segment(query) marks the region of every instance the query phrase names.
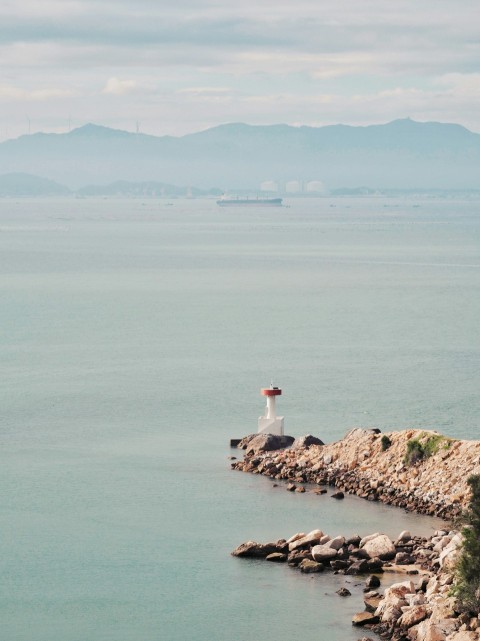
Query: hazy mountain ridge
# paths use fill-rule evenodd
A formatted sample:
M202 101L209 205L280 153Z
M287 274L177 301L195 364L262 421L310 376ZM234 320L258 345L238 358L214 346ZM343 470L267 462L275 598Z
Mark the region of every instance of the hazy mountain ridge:
M409 189L414 188L453 189L477 189L480 185L480 136L459 125L430 122L422 124L405 118L387 124L362 127L339 125L321 127L295 127L284 125L257 126L238 123L222 125L203 131L177 138L169 136L159 137L122 131L89 124L64 134L35 134L0 143L0 173L20 172L45 175L72 188L77 188L88 183L103 184L121 180L136 182L160 181L167 184L188 184L207 189L216 186L229 189L242 188L256 188L264 180L274 180L280 183L290 180L321 180L330 189L367 184L375 188Z
M203 190L195 187L178 186L154 181L142 182L116 181L112 183L101 185L87 185L73 191L64 185L42 177L23 173L12 173L0 175L0 197L57 196L106 197L180 198L185 197L219 196L222 192L218 189Z
M0 175L0 197L29 196L64 196L72 193L67 187L54 181L42 177L29 174L19 173L11 173Z

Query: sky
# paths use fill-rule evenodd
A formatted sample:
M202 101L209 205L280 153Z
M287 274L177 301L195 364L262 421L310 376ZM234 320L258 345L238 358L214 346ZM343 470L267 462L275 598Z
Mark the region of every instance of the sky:
M221 2L199 0L2 0L0 10L0 140L38 131L63 133L89 122L120 129L156 135L178 136L230 122L323 126L329 124L368 125L408 117L421 121L455 122L480 133L480 0L225 0Z

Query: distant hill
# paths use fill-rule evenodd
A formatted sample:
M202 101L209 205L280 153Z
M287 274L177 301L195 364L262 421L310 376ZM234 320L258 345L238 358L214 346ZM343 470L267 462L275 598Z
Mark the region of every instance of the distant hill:
M71 192L67 187L51 180L47 179L41 177L23 173L8 173L10 174L0 175L0 197L14 197L37 196L58 196L67 195Z
M367 185L374 189L478 189L480 185L480 136L458 125L432 122L421 123L406 119L385 124L360 127L341 125L322 127L293 127L285 125L257 126L242 124L227 124L183 137L159 137L131 133L90 124L65 134L34 134L0 143L0 172L21 172L46 175L75 189L86 184L105 184L120 180L143 183L164 181L168 184L195 185L206 190L215 185L224 189L256 189L262 180L274 180L278 182L321 180L329 190Z

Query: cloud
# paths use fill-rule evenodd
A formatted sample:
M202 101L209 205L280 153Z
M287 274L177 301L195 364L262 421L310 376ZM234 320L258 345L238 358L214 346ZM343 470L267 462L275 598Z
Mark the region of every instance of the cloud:
M21 0L3 0L0 9L0 52L4 85L0 87L1 117L9 122L16 119L16 110L8 110L10 102L37 101L39 124L65 117L65 105L58 104L62 98L70 98L68 109L103 124L121 127L138 119L151 123L151 133L178 133L228 121L317 123L344 122L363 124L406 116L455 120L480 130L480 120L473 103L478 104L478 62L480 50L477 3L472 0L361 0L242 0L131 0ZM115 115L111 110L115 98Z
M52 99L72 97L76 95L75 91L58 88L48 88L27 90L10 85L0 85L0 100L5 101L47 101Z
M119 95L119 96L131 93L138 87L136 81L130 80L121 80L115 77L110 77L102 91L103 94Z

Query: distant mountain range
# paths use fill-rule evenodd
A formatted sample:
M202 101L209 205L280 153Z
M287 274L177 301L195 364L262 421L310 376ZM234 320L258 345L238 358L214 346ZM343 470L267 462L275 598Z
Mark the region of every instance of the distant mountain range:
M4 197L29 196L33 197L38 196L64 196L71 193L68 188L54 181L37 176L20 173L8 173L10 174L0 175L0 197Z
M257 189L261 181L272 180L281 184L290 180L306 181L321 180L329 190L367 185L373 188L394 189L480 189L480 135L454 124L421 123L405 119L381 125L362 127L339 125L320 127L294 127L285 125L253 126L242 124L228 124L178 138L168 136L160 137L132 133L89 124L64 134L33 134L0 143L0 174L19 172L45 176L74 190L86 184L99 185L118 181L190 185L207 190L213 187L225 189Z

